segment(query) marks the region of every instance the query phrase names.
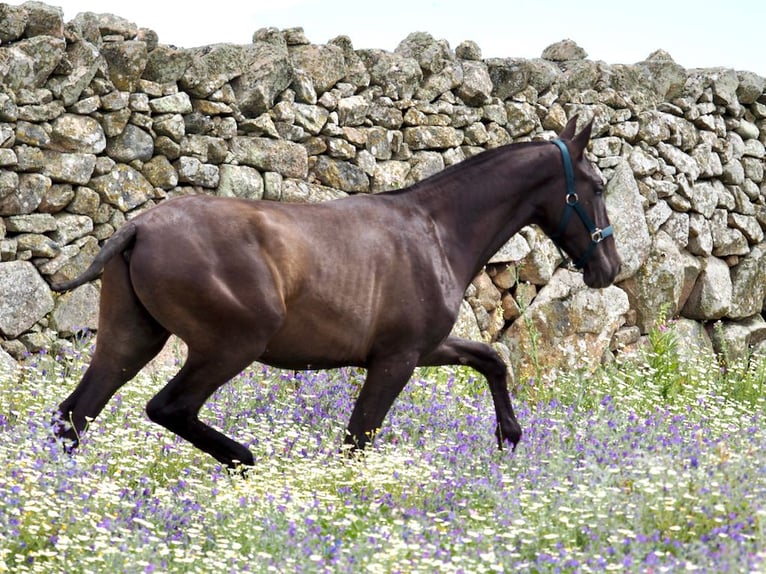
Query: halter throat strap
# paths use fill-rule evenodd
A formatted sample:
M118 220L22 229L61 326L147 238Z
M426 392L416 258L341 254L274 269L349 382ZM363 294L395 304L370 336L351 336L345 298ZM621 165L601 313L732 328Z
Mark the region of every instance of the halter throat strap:
M559 149L561 153L567 189L565 198L566 206L557 230L551 237L565 261L568 260L559 241L566 229L573 213L576 213L590 235L591 239L589 246L585 251L573 264L578 269L583 268L592 256L596 246L613 233L613 227L610 225L603 229L598 228L584 210L575 189L574 172L570 153L565 143L560 138L552 141Z

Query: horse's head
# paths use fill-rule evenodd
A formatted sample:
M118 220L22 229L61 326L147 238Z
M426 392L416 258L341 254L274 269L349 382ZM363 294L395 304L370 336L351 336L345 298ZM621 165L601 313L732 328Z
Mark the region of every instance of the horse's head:
M591 136L592 121L578 134L574 135L577 117L573 117L551 147L551 157L555 157L551 193L546 195L545 203L542 207L542 227L560 249L568 254L577 268L583 268L584 281L589 287L602 288L612 284L620 269L621 262L615 246L612 227L609 222L603 196L603 180L584 153Z

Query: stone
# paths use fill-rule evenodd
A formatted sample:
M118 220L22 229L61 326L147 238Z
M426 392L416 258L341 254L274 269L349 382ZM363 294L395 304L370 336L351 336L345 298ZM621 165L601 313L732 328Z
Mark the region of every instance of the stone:
M135 160L148 161L153 157L154 151L154 141L151 135L142 129L132 124L128 124L123 131L119 135L109 138L106 147L106 152L108 156L118 162L125 163L129 163Z
M403 129L404 142L413 150L434 149L444 149L458 146L463 143L464 136L461 132L451 127L429 126L415 126Z
M622 290L614 286L601 290L588 289L582 282L581 274L559 269L530 305L524 310L522 319L515 321L498 339L509 348L513 369L519 379L538 378L545 373L578 369L593 371L598 366L614 335L624 322L624 316L629 310L628 298Z
M54 308L51 314L51 327L57 331L59 336L70 337L86 332L96 331L98 327L98 308L100 297L99 289L92 284L88 283L61 295L56 299Z
M343 161L320 156L314 166L312 172L323 185L346 192L363 193L370 191L370 183L369 178L359 166Z
M487 312L492 312L499 306L502 294L495 285L486 271L482 271L471 283L475 289L475 295L468 299L472 306L478 306L483 307Z
M467 60L462 62L463 75L462 81L455 91L457 96L467 105L477 107L490 102L493 86L486 63L479 61Z
M11 216L4 219L6 232L15 233L44 233L56 230L57 226L56 219L52 215L43 213L36 213L32 214Z
M44 175L33 173L24 173L18 176L17 186L13 191L0 199L0 215L20 215L33 213L39 206L51 185L51 179Z
M711 330L711 338L717 354L724 364L734 364L748 358L752 349L760 345L766 338L766 321L759 315L755 315L736 322L724 320L716 323L715 328Z
M54 241L49 237L45 235L30 233L24 233L15 237L18 252L27 252L33 257L49 258L54 257L59 253L60 245Z
M285 177L301 179L305 179L308 174L308 155L305 148L301 145L291 142L258 137L237 136L231 139L231 154L239 163L252 166L262 171L278 172Z
M673 316L678 311L683 289L684 268L685 264L678 246L668 235L660 231L653 238L651 249L646 259L637 272L620 283L620 287L627 293L631 309L636 310L637 324L644 334L654 327L666 316Z
M633 172L634 176L638 177L651 176L659 171L659 162L655 157L638 147L636 147L629 153L627 160L630 167Z
M90 233L93 229L93 222L92 218L85 215L80 215L68 213L61 213L54 216L55 224L55 230L49 233L50 238L60 245L65 245Z
M422 81L423 73L416 59L380 50L361 50L357 52L370 75L370 83L381 87L384 95L393 99L405 101L411 99Z
M638 63L635 67L640 71L642 71L648 76L659 99L663 101L671 101L682 94L686 81L687 74L684 68L676 63L668 53L662 50L657 50L651 54L645 61Z
M562 260L560 253L553 242L537 227L524 227L520 232L529 247L529 251L525 257L518 261L518 280L536 285L544 285L548 283Z
M714 347L711 339L704 325L699 322L682 317L673 320L670 326L676 338L679 361L689 364L693 366L714 364L717 360Z
M673 239L680 249L686 249L688 243L690 231L690 219L688 213L680 213L674 209L670 216L660 229Z
M410 169L407 176L406 185L409 186L424 180L433 175L443 170L445 166L444 157L441 153L430 151L421 151L413 153L409 161L410 165Z
M736 90L736 96L740 103L744 105L749 105L754 103L759 99L766 89L766 78L760 76L754 73L746 71L738 71L737 74L739 84Z
M256 116L267 111L272 107L278 95L284 91L293 81L293 69L286 49L280 45L267 42L255 42L245 54L243 65L243 73L233 78L231 83L239 110L245 115Z
M44 147L50 145L50 135L46 129L41 125L23 121L19 121L17 124L15 134L15 141L19 143L37 147Z
M8 46L0 46L0 68L4 71L3 83L5 88L14 91L29 89L43 88L51 75L58 66L66 52L66 41L61 37L54 37L46 35L42 35L25 39ZM28 117L22 118L32 121L48 116L52 110L61 105L50 106L40 105L39 111L26 105Z
M751 215L745 215L738 213L729 213L727 219L728 226L741 232L745 237L749 244L757 244L762 242L764 238L764 234L762 229L755 216Z
M66 206L67 212L82 215L87 215L90 219L98 218L98 211L100 204L100 197L97 192L85 186L79 186L76 191L72 191L73 196ZM71 187L68 188L71 192Z
M508 102L506 106L507 119L506 128L512 138L516 138L524 136L533 132L540 124L536 109L532 105L525 102Z
M168 190L177 186L179 180L177 171L168 158L164 155L156 155L144 163L141 172L143 176L147 179L152 186Z
M173 164L178 174L179 182L186 183L206 188L214 189L218 187L220 179L219 168L214 165L205 163L194 157L190 157L182 156Z
M153 194L153 187L140 172L125 164L117 164L111 172L105 175L93 178L90 182L90 187L100 194L103 201L117 208L124 213L144 204Z
M350 96L339 100L337 105L338 121L338 125L343 126L359 126L363 124L366 118L370 103L364 96Z
M228 44L218 44L216 45L191 49L187 51L190 61L178 83L182 90L192 96L204 99L228 82L242 74L245 63L248 59L248 49L255 49L244 46Z
M66 113L52 121L49 148L63 152L77 152L93 154L100 154L106 147L106 137L102 128L98 121L90 117Z
M731 268L731 304L727 314L727 318L737 320L746 318L761 312L766 298L766 251L763 245L758 245L753 247L749 254L743 257L736 266Z
M488 263L492 264L497 263L512 263L517 264L524 260L530 253L532 249L526 239L523 233L517 233L510 238L490 259Z
M493 89L491 95L494 97L504 101L525 89L528 85L528 74L526 68L526 63L524 60L512 58L491 58L486 61L488 73L492 83Z
M732 159L732 160L724 164L722 168L722 178L723 183L731 185L742 185L745 181L745 172L741 161L737 159Z
M282 184L280 200L286 203L319 203L349 196L345 192L331 188L319 185L291 179L284 179Z
M662 142L657 142L657 148L661 157L670 164L676 167L678 171L689 176L692 181L698 180L700 173L700 168L696 161L690 156L676 147Z
M4 336L10 338L16 338L30 328L54 308L54 302L50 290L32 263L22 261L0 262L0 283L3 287L3 292L0 298L0 332Z
M728 227L728 213L722 209L717 209L714 213L710 220L710 224L713 242L713 255L721 258L733 255L746 255L749 251L748 242L744 234L739 230Z
M57 283L70 280L82 274L92 262L95 257L100 250L100 247L97 240L91 236L85 236L74 243L62 248L61 253L49 262L49 266L39 265L40 272L49 275L50 283Z
M182 78L192 62L193 58L192 54L186 50L176 48L172 46L160 45L148 53L147 61L141 78L160 84L173 84L177 82Z
M581 60L587 57L586 51L570 39L566 39L548 46L542 51L542 59L558 62L564 62L574 60Z
M142 41L129 40L125 41L104 43L101 47L101 53L106 61L110 79L118 91L131 92L136 90L148 61L148 53L146 43Z
M617 281L633 276L644 263L649 255L652 243L639 189L628 161L622 160L615 169L605 188L605 202L609 219L615 230L614 236L618 253L622 261L622 265Z
M334 44L323 45L325 46L307 45L293 46L289 48L289 58L294 67L303 70L310 78L317 95L327 92L345 77L347 72L343 48Z
M318 135L327 123L329 116L329 112L320 106L297 103L294 106L294 118L295 124L301 127L309 133L314 135Z
M703 215L696 213L691 213L689 220L689 236L687 248L690 253L701 256L706 257L712 254L713 246L713 239L709 221Z
M477 322L475 314L470 305L467 301L463 300L459 310L458 316L450 334L455 336L472 340L482 340L481 331Z
M75 193L70 184L52 184L46 192L37 208L37 212L51 214L56 213L66 208L75 197Z
M375 193L398 189L405 187L411 167L408 162L398 161L397 160L377 162L374 168L371 180L371 192Z
M68 153L58 152L51 150L44 150L42 153L42 173L53 181L56 182L85 185L89 182L95 168L97 158L94 154L84 153Z
M6 4L0 4L0 41L4 44L19 40L22 36L27 25L28 19L28 15L23 6L14 6Z
M149 106L151 111L156 114L187 114L193 112L193 105L191 99L187 93L183 92L156 98L149 100Z
M224 197L238 197L257 200L263 198L264 192L264 181L259 171L254 168L247 166L239 166L224 164L220 166L220 178L217 191L217 195Z
M685 305L681 311L682 315L688 318L708 321L722 318L728 313L732 303L732 284L728 265L722 260L715 257L709 257Z

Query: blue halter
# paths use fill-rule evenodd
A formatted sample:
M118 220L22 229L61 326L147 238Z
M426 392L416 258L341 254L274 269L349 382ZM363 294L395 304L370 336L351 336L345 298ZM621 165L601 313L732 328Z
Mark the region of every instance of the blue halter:
M564 168L567 187L566 202L566 208L556 232L550 236L566 261L563 249L558 240L563 236L573 212L575 211L590 234L591 241L585 252L573 264L578 269L582 269L591 257L597 245L605 239L614 234L612 224L603 229L598 229L583 208L576 193L572 163L568 148L562 140L557 139L552 142L560 149Z

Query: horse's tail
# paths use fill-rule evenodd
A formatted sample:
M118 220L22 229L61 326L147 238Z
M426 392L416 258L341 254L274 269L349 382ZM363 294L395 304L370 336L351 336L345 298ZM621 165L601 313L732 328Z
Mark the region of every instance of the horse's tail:
M51 289L58 292L68 291L98 277L101 273L106 263L116 255L124 252L131 247L136 235L137 230L136 225L132 222L128 222L115 232L107 241L96 256L91 264L82 274L75 278L68 281L52 284Z

